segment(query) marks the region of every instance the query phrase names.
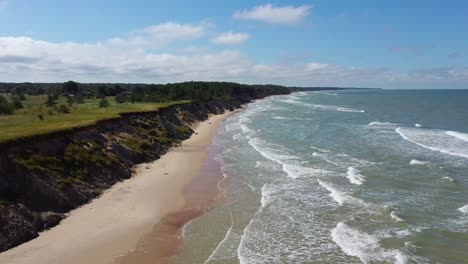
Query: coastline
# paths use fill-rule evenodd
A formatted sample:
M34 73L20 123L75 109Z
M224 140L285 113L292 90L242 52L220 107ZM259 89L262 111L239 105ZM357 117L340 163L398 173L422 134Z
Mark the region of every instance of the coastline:
M193 135L179 146L174 148L153 163L137 165L135 175L131 178L115 185L100 197L85 205L71 212L67 218L58 226L50 230L41 233L39 237L17 247L0 254L0 263L115 263L118 257L124 256L136 249L143 238L159 225L155 223L175 223L170 213L179 212L184 209L185 205L184 189L187 184L191 183L193 178L201 173L208 156L208 148L217 132L218 126L234 112L225 112L224 114L212 116L207 120L198 124ZM174 248L160 249L164 256L174 253ZM198 215L191 215L192 219Z

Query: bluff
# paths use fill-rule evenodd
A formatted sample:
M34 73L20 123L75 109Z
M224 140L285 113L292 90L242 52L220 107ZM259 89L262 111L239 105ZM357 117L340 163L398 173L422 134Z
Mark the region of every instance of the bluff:
M39 232L58 224L67 212L88 202L116 183L131 177L134 165L155 160L165 153L173 146L190 137L193 132L189 125L205 120L211 115L233 110L258 97L240 97L230 100L220 100L198 101L186 104L174 105L155 112L146 112L122 114L119 118L98 122L96 125L0 143L0 251L4 251L37 237Z

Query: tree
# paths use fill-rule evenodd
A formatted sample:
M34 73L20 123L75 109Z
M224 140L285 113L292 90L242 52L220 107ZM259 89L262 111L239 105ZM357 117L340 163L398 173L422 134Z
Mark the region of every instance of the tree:
M107 94L107 88L103 85L101 85L97 87L97 96L95 97L102 99L104 99Z
M114 95L117 95L123 92L124 92L124 91L120 85L119 84L115 84L117 85L114 85L113 89Z
M99 102L99 106L102 108L106 108L110 106L110 104L108 100L107 99L103 99Z
M122 94L118 94L115 98L115 101L120 104L123 103L127 102L129 98L128 97L126 94L120 93Z
M56 97L50 94L48 94L47 101L45 103L46 106L51 107L55 106L58 103L56 102L57 98Z
M14 95L11 97L12 103L13 108L17 110L18 109L22 109L23 107L21 100L19 96Z
M75 102L79 104L83 104L85 101L85 97L82 95L79 95L75 96Z
M13 114L14 110L13 106L2 96L0 94L0 114L6 114L8 115Z
M63 84L62 89L64 94L75 94L79 92L78 85L79 84L73 81L68 81Z
M70 108L74 102L74 101L73 97L69 96L66 97L67 101L67 103L69 104Z
M66 114L70 113L70 109L66 106L67 105L61 104L58 109L58 112Z
M26 98L24 94L22 93L18 93L17 96L19 99L23 101L27 99Z

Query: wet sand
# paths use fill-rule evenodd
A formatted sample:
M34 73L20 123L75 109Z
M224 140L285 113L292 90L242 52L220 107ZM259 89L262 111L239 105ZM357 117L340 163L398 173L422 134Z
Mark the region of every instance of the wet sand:
M219 126L232 112L210 117L207 121L198 124L192 137L151 164L142 164L137 167L135 176L114 186L100 197L88 204L75 210L58 226L41 234L36 239L0 254L0 263L54 263L149 263L166 263L176 252L180 241L179 230L185 223L202 214L212 206L218 198L218 190L216 186L222 177L212 163L206 163L208 156L208 149ZM203 173L210 169L213 173Z

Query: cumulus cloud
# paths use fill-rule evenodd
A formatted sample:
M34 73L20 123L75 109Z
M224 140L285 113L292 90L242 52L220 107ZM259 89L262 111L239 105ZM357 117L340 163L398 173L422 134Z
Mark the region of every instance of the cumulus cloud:
M211 24L204 22L197 25L185 24L181 24L172 22L168 22L145 28L134 32L125 38L113 38L107 41L111 45L122 47L141 47L139 48L148 47L162 47L176 41L184 41L191 40L203 37L212 26Z
M297 24L303 21L310 13L312 7L308 5L296 6L275 6L270 4L263 5L257 6L251 9L241 10L235 12L233 16L234 19L245 20L251 20L260 21L272 24L287 24L285 25Z
M463 85L468 83L468 70L453 67L418 69L406 72L400 72L386 68L362 68L312 61L310 56L304 56L302 60L284 61L273 63L260 63L236 49L224 49L216 52L206 48L187 45L185 49L174 51L173 46L191 40L208 36L210 26L202 23L197 25L169 23L165 23L137 31L123 38L102 41L97 43L51 42L34 39L30 37L0 37L0 81L62 82L70 79L81 82L128 82L161 83L196 80L215 81L230 81L246 83L273 83L287 85L316 86L372 86L377 87L383 84L390 88L397 84L418 84L422 86L432 82ZM177 33L168 29L177 29ZM162 40L157 43L152 43L156 40Z
M233 45L239 45L244 43L249 39L249 35L245 33L244 33L225 32L212 39L212 42L216 44Z

